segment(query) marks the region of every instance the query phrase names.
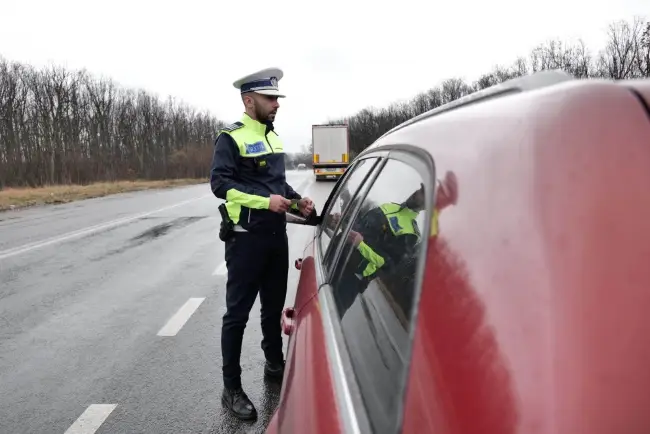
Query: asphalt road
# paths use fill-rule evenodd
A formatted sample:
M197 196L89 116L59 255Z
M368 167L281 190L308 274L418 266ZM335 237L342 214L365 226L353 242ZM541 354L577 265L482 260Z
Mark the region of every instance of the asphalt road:
M241 422L224 412L221 403L220 325L224 311L226 274L222 242L217 238L220 218L217 208L220 203L207 184L170 190L137 192L67 204L0 213L0 433L30 433L262 433L278 403L280 386L263 380L264 357L260 347L259 298L252 312L245 334L242 361L244 387L259 411L257 422ZM319 213L334 183L314 183L312 172L288 172L288 181L297 191L314 199ZM300 255L314 228L288 224L290 248L289 288L286 305L292 305L298 275L292 261Z

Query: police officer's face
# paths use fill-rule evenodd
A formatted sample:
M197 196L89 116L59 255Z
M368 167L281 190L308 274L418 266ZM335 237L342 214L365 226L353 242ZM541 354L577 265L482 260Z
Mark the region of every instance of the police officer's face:
M406 206L411 209L418 212L424 209L425 201L424 192L421 188L412 194L406 201Z
M255 114L258 121L263 122L268 120L272 122L275 120L275 116L279 107L278 97L275 96L265 95L255 93L252 94L254 105Z

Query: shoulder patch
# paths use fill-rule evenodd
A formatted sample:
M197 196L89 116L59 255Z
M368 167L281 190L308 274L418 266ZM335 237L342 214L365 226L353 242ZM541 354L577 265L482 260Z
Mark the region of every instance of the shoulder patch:
M245 125L241 122L236 122L234 123L222 128L221 131L231 132L241 128Z

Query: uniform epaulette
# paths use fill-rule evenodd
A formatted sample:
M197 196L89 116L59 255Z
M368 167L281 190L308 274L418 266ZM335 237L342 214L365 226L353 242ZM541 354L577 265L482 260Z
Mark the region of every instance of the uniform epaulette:
M241 128L245 125L243 123L239 121L222 128L221 131L231 132Z

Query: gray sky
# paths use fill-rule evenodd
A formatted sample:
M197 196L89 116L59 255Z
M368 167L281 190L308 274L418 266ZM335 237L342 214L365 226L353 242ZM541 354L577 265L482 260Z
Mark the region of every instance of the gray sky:
M454 75L471 81L497 63L509 64L519 55L527 55L535 45L553 36L571 42L581 37L594 52L603 46L607 25L614 20L648 14L648 0L548 0L525 4L517 0L390 1L384 6L372 0L336 0L315 3L306 1L162 0L0 0L0 56L38 66L56 64L114 78L120 85L142 87L163 97L172 95L227 122L238 120L242 111L239 95L231 83L243 75L270 66L283 68L285 75L278 85L288 95L281 103L276 125L288 151L294 151L310 141L311 124L353 113L367 106L385 106L398 99L409 98Z

